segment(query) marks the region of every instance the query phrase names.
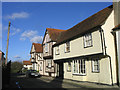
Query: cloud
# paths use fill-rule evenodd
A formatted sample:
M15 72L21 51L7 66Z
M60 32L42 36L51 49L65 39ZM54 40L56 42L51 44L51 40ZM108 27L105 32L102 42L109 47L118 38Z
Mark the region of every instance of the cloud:
M13 28L15 27L11 28L12 32L11 34L12 36L15 35L20 32L20 29L18 28Z
M26 37L30 38L37 34L39 32L32 30L28 31L23 32L21 36L24 37Z
M27 30L29 31L24 31L21 35L20 40L24 40L23 41L27 39L31 40L29 41L32 42L36 42L34 43L42 42L43 37L38 35L38 32L35 30Z
M17 55L15 56L13 57L15 58L22 58L18 55Z
M12 26L11 28L10 26L10 35L13 36L20 32L21 30L18 28L16 28ZM4 26L3 24L2 30L3 32L8 30L8 26Z
M28 18L29 16L30 15L26 12L22 12L18 13L13 13L10 15L5 16L5 19L10 19L14 20L18 18L20 19L21 18Z
M43 37L41 36L36 36L32 38L29 40L32 42L38 43L36 42L42 42Z

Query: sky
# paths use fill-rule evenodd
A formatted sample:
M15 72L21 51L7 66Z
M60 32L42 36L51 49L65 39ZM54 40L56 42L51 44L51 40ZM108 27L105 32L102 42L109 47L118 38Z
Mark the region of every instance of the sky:
M72 27L85 19L103 9L108 6L112 4L112 2L2 2L2 50L5 54L6 53L7 39L8 26L9 20L11 23L10 30L10 34L8 52L8 62L9 60L14 61L18 61L29 60L30 58L30 53L31 47L33 42L38 43L42 43L42 39L43 39L46 28L52 28L66 30Z

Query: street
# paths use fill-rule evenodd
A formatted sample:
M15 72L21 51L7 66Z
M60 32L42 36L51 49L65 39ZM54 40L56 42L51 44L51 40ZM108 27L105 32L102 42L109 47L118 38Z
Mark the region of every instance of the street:
M81 88L81 87L73 85L67 83L63 83L63 80L61 79L59 79L59 82L57 78L47 77L43 76L38 78L26 78L25 75L19 75L15 76L12 76L11 79L11 83L12 87L10 88L18 88L18 85L16 83L17 81L21 89L22 88Z
M94 89L92 88L94 87L87 87L81 84L80 85L72 82L73 81L65 82L66 81L61 79L49 77L43 76L36 78L26 78L25 75L13 74L15 75L11 75L10 89L19 88L20 90L23 89L33 89L48 88L62 88L67 90L67 89L69 90L71 88L78 88L82 90L89 90L90 88ZM113 89L118 90L120 89L118 87L108 86L104 86L106 87L105 88ZM99 89L105 90L103 89L104 87L102 88Z

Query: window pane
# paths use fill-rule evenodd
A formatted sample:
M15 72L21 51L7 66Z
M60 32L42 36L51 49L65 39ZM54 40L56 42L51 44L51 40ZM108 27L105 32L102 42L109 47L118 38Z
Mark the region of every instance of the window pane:
M90 34L86 34L84 37L84 47L91 46L92 44L92 39L91 32Z

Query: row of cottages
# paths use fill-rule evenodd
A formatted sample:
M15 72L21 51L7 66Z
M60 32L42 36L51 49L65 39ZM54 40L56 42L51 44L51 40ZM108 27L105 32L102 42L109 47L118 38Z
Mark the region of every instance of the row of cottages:
M85 81L99 83L113 85L113 84L117 84L120 80L119 76L120 76L118 72L120 61L117 61L116 45L115 40L115 34L112 34L112 33L114 29L113 28L117 25L115 24L120 24L118 21L118 17L120 17L120 13L118 13L118 9L120 8L120 1L119 4L114 4L106 8L89 17L83 21L79 23L71 28L62 32L56 37L57 39L56 43L53 46L53 59L56 64L56 68L57 68L56 72L56 76L63 78L81 81Z
M42 75L44 75L45 71L44 68L45 70L44 66L45 64L43 63L45 63L43 59L43 48L41 44L37 43L32 43L31 52L30 50L31 57L32 69L35 70L40 71L38 72Z
M120 41L116 33L118 33L118 29L120 29L118 19L119 16L120 18L120 14L118 11L120 7L120 1L119 3L117 2L110 6L100 11L84 20L71 28L67 30L64 30L47 28L44 37L42 44L43 45L39 44L40 45L33 43L32 46L30 54L31 52L31 54L33 69L38 70L39 70L40 66L42 66L42 75L45 75L57 77L74 80L81 81L85 81L99 83L112 85L120 82L120 72L119 65L120 63L118 57L120 58L118 54L117 48L119 48L120 50L120 47L118 43ZM116 44L116 40L118 41Z

